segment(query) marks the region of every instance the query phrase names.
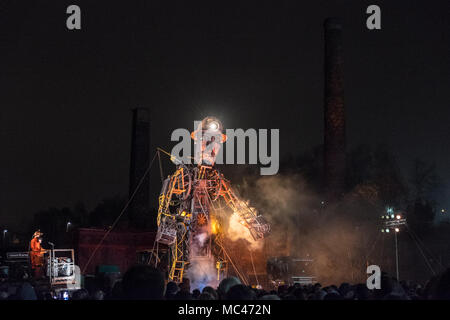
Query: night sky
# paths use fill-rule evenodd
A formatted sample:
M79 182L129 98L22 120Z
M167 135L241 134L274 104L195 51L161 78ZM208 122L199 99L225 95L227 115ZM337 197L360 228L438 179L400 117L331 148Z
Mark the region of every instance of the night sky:
M131 108L150 107L152 148L159 146L171 150L170 135L175 128L192 128L193 121L211 115L219 117L227 128L280 128L281 155L298 154L323 142L323 20L331 15L341 17L344 27L345 102L347 117L347 139L349 148L361 143L386 143L394 151L405 174L416 157L435 162L445 183L450 180L450 151L448 147L450 111L450 33L448 1L276 1L263 3L255 1L108 1L52 0L26 1L0 0L0 141L2 153L0 159L0 224L20 224L37 211L52 206L70 206L82 200L90 210L104 197L127 193L131 132ZM66 27L66 7L71 4L80 5L82 12L82 30L69 32ZM371 4L380 5L382 12L382 30L366 30L366 7ZM152 173L153 185L158 185L159 173L156 166Z

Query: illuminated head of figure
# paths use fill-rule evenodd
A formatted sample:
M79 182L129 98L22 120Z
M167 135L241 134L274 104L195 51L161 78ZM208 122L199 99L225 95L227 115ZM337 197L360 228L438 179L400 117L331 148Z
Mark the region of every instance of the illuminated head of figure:
M196 162L200 165L208 165L212 166L215 164L217 155L219 153L221 144L226 141L226 136L223 132L223 128L222 124L218 119L214 117L208 116L198 123L194 132L191 133L191 136L194 141L195 147L195 158Z
M39 230L38 230L33 234L33 238L40 237L44 234Z

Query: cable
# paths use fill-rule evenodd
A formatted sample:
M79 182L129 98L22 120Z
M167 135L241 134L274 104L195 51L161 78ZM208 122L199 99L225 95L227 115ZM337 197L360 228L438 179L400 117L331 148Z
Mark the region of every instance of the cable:
M159 244L157 241L156 245L156 249L155 262L155 268L157 268L158 260L160 261L159 256Z
M225 249L223 244L218 243L221 248L223 251L225 253L232 264L235 270L238 274L242 280L247 286L249 282L246 278L245 279L242 273L238 271L231 258ZM208 199L212 206L214 211L216 211L216 209L210 196L205 187L205 190L204 190L208 197ZM251 255L253 268L257 283L259 284L256 274L254 265L253 264L253 259Z
M420 240L415 232L410 228L409 228L407 224L406 227L410 234L410 236L414 242L421 252L425 253L423 249L424 249L424 245L423 244ZM432 256L432 254L429 255Z
M151 254L149 260L147 264L150 265L150 264L152 260L153 255L154 257L154 250L156 243L157 245L156 236L155 238L151 252ZM155 260L155 269L156 267L157 261L158 259L156 255Z
M164 181L164 177L162 165L161 159L160 152L158 149L157 151L159 163L160 172L161 182L162 184Z
M440 266L444 271L445 269L445 268L442 264L437 258L431 251L431 250L426 247L423 241L422 241L414 230L410 228L408 228L408 229L422 247L422 248L426 250L431 258L435 261L437 262L438 266Z
M248 281L247 280L243 275L244 274L241 274L233 262L231 258L228 254L224 247L222 245L222 249L223 247L224 252L228 258L235 270L238 274L242 281L243 281L245 285L248 285Z
M157 153L156 152L152 160L143 175L135 189L127 202L117 218L115 220L96 247L91 255L88 260L82 271L82 273L84 273L89 265L92 259L105 239L114 228L118 222L119 220L125 212L132 201L143 182L145 178L149 172L151 167L153 163L156 158Z
M171 161L174 162L173 160L175 159L176 160L181 163L183 163L182 160L179 159L170 153L159 147L157 147L157 150L160 151L169 156ZM191 159L194 160L195 158L191 156L186 156L186 157Z
M428 266L431 271L433 275L436 275L436 273L432 267L423 251L416 239L413 237L411 237L413 240L422 256L423 257L426 264ZM406 224L406 226L409 232L411 230ZM412 235L412 233L408 233L411 235Z
M227 252L223 243L219 242L216 242L222 249L227 258L231 263L236 272L241 279L244 283L244 284L248 285L248 282L241 272L238 269L234 263L230 256Z
M259 283L255 268L253 260L252 251L249 249L251 260L252 265L254 274L255 276L258 287L259 287Z

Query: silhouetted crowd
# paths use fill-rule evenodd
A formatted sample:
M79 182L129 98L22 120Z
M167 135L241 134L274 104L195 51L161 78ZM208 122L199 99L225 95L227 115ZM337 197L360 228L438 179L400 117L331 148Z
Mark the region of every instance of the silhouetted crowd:
M251 287L243 284L238 278L230 277L223 279L217 288L207 286L200 290L195 288L192 290L189 279L185 279L182 283L169 282L166 284L162 273L152 267L144 265L139 265L131 268L125 273L122 279L117 281L111 286L96 286L89 291L85 289L79 289L71 294L69 300L444 300L450 300L450 269L441 274L430 279L424 286L406 281L399 281L385 274L381 275L381 289L369 290L366 284L355 284L343 283L338 286L333 285L323 286L319 283L308 285L302 285L298 284L290 286L283 285L274 290L268 291ZM0 286L0 300L50 300L56 298L48 292L40 293L27 281L17 284L15 290L11 290L11 284L7 281L1 281Z

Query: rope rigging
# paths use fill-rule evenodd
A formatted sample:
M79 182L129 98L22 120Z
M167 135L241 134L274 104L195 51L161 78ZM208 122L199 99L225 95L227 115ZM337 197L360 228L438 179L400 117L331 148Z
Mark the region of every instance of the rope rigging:
M415 237L415 234L413 230L406 225L407 229L408 230L410 235L413 240L414 244L416 245L426 264L428 268L429 268L433 275L436 275L436 273L434 269L425 254L421 246Z
M129 199L120 213L111 226L104 235L100 241L95 248L93 252L90 256L87 262L82 271L82 273L84 273L95 255L107 237L115 227L122 216L126 211L137 193L143 182L149 172L158 153L158 150L153 157L149 165L140 180L138 184L129 198Z

